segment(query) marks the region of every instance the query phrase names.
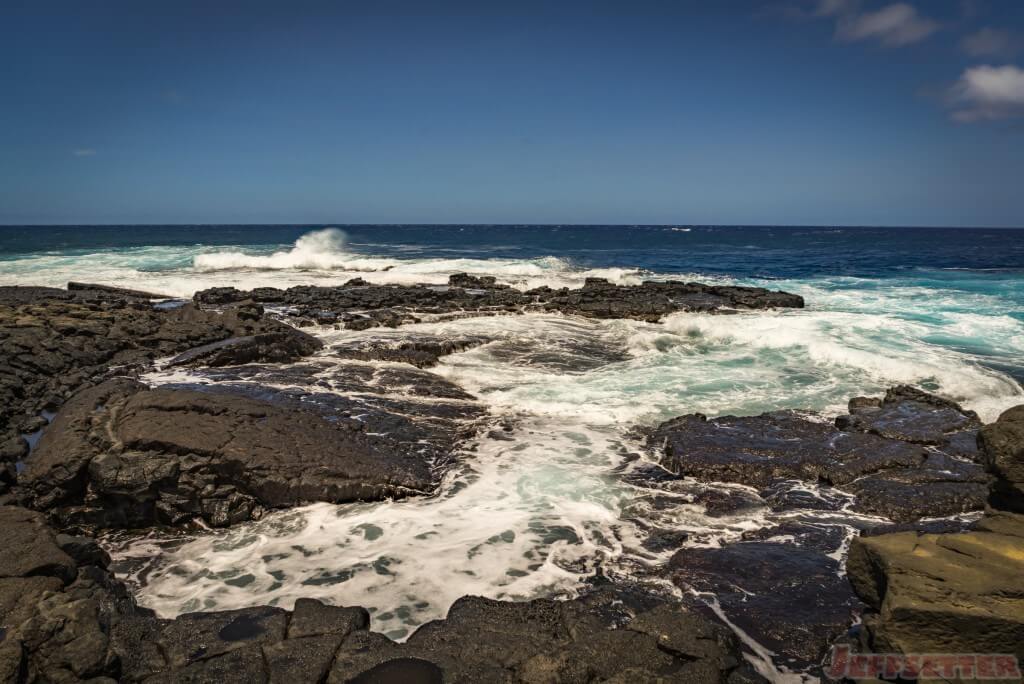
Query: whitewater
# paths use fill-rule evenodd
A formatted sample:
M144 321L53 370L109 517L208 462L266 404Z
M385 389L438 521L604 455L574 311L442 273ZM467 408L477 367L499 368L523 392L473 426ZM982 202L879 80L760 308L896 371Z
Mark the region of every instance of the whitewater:
M505 599L571 596L600 577L648 583L655 590L671 591L650 572L671 555L648 542L654 532L685 532L687 545L710 546L796 515L847 528L846 540L834 552L840 559L853 533L854 514L848 512L744 510L734 515L709 515L701 500L702 486L683 480L654 485L635 474L657 469L638 441L636 429L687 413L750 415L777 409L809 410L824 421L843 411L850 396L879 394L894 384L911 384L955 399L988 421L1024 399L1024 282L1019 272L893 270L871 273L799 273L787 265L775 275L708 273L662 250L633 253L624 246L615 259L572 253L425 246L425 242L357 243L336 228L308 232L289 245L159 245L25 252L0 260L0 284L64 286L68 280L105 283L184 299L208 287L279 287L340 284L357 277L376 284L446 283L452 273L491 275L516 288L579 287L586 278L599 277L621 284L670 279L763 286L803 295L805 310L744 312L733 315L674 313L659 324L547 314L470 318L363 331L305 328L326 343L317 361L341 363L330 347L366 339L398 341L412 335L483 336L488 343L444 358L433 371L477 397L489 409L489 427L504 426L502 440L483 432L465 448L432 497L341 505L319 504L282 512L226 530L108 538L117 571L135 585L140 603L169 618L183 612L269 604L289 608L298 597L316 597L338 604L367 606L376 629L401 640L424 622L444 616L454 599L467 593ZM142 379L153 385L209 381L199 375L157 368ZM670 240L687 240L700 233L674 229ZM811 496L842 496L808 487Z

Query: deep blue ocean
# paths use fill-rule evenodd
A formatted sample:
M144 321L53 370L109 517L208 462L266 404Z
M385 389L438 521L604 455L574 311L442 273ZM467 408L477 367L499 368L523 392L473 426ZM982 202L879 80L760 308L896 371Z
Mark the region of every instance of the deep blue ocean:
M829 275L872 277L955 269L1020 273L1024 268L1024 230L971 228L859 228L736 226L687 226L385 225L346 225L347 245L354 253L400 257L415 254L421 258L450 258L456 255L472 258L527 259L549 256L563 257L584 268L621 267L668 273L701 273L748 277L778 278ZM255 253L287 248L306 232L331 226L201 225L193 226L0 226L0 260L18 259L31 254L82 254L154 247L190 249L204 247L245 247ZM167 265L153 262L153 269Z

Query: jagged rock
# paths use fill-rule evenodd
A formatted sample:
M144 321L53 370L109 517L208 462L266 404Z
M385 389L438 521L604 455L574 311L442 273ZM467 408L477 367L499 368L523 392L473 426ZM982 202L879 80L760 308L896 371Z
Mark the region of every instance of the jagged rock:
M0 578L11 578L31 576L51 576L68 583L75 578L76 562L62 550L44 517L38 513L17 507L7 506L0 506L0 529L4 530L5 541L13 552L0 554Z
M778 480L794 479L839 485L848 483L863 475L888 468L922 465L927 453L918 446L861 433L843 433L826 424L808 420L789 412L775 412L752 417L727 416L709 420L699 414L683 416L663 423L655 429L650 438L654 445L664 444L662 464L673 472L706 481L736 482L756 487L766 487Z
M907 522L924 517L946 516L983 509L987 495L986 478L974 447L979 422L975 414L950 401L907 387L896 387L882 399L853 398L850 402L852 414L839 417L834 426L784 411L749 417L724 416L710 420L701 414L686 415L663 423L649 433L649 443L662 450L661 464L675 473L705 481L735 482L759 488L768 504L778 511L800 500L817 508L837 508L825 497L787 488L786 481L795 480L836 487L854 495L853 510Z
M905 385L889 389L886 394L877 405L851 405L851 414L837 418L836 424L840 429L863 431L889 438L908 442L942 447L956 434L976 430L982 426L976 412L965 410L954 402ZM975 438L972 431L971 442Z
M619 617L620 627L607 613L591 605L587 598L569 602L538 600L521 603L502 602L476 597L462 597L450 608L447 619L423 625L402 645L370 632L356 632L341 645L328 682L415 681L471 682L636 681L725 681L738 667L735 638L726 630L680 606L661 605L633 616ZM386 675L399 679L375 679Z
M449 276L449 286L468 289L483 289L508 288L508 285L499 285L496 281L496 277L492 276L475 276L464 273L459 273Z
M640 286L618 286L599 279L588 279L584 287L574 290L543 287L524 292L499 284L491 276L452 275L448 287L429 286L371 285L363 281L347 283L339 287L298 286L284 290L260 288L247 292L228 287L214 288L196 293L194 299L198 304L219 306L245 300L288 305L293 316L304 319L322 320L327 312L342 320L346 328L361 330L379 326L393 327L420 320L419 315L486 315L532 311L552 311L598 318L626 318L654 321L677 311L713 311L729 309L760 309L772 307L803 307L802 297L763 289L676 282L647 282Z
M855 508L861 512L882 516L899 523L909 522L924 517L940 517L983 509L988 495L988 479L981 467L976 464L957 460L932 452L920 468L896 468L869 474L842 487L857 496Z
M1002 413L996 422L985 426L980 432L979 438L982 448L982 459L987 469L994 477L991 493L992 504L997 508L1024 513L1024 405L1019 405Z
M39 443L19 481L24 498L35 509L51 511L67 524L104 527L133 527L157 524L179 524L198 517L213 526L223 526L258 517L265 508L299 505L304 502L369 500L428 491L433 484L431 464L410 448L401 453L394 442L364 433L358 421L329 421L314 411L280 406L238 395L161 388L151 390L131 380L113 380L80 393L66 405Z
M360 607L346 607L330 606L313 599L297 599L287 633L289 639L322 635L337 635L344 637L356 630L368 630L370 622L369 612Z

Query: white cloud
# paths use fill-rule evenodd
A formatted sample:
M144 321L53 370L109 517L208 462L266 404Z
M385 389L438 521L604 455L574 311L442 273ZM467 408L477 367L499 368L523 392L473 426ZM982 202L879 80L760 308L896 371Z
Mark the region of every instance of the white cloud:
M966 123L980 121L1001 119L1024 116L1024 70L1013 65L995 66L983 65L966 69L959 79L949 91L949 100L953 109L952 116L954 120Z
M1005 30L986 27L964 37L960 43L961 49L967 54L973 57L1002 56L1012 56L1020 49L1021 41L1015 34Z
M96 150L92 148L79 148L72 151L72 154L77 157L84 157L93 156L96 154Z
M939 29L938 22L923 16L911 5L904 3L895 3L873 12L849 13L840 16L837 24L836 37L844 41L877 40L886 46L897 47L921 41Z

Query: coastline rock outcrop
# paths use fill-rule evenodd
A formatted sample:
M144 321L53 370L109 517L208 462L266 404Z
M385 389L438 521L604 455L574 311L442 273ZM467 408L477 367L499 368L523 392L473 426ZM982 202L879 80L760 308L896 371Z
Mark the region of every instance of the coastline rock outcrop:
M398 340L375 339L368 340L362 339L332 346L331 350L335 356L348 359L367 361L384 361L410 364L418 368L429 368L437 365L441 357L473 348L487 342L486 337L472 336L454 338L429 335L415 335L411 340L408 336Z
M720 546L685 546L674 553L665 571L679 588L708 596L733 623L775 654L777 661L793 669L821 674L820 665L836 639L844 638L857 614L873 603L855 580L852 587L840 563L857 529L871 529L872 523L847 512L881 516L915 530L905 533L916 539L919 527L935 527L921 518L947 517L984 508L988 479L975 444L981 424L976 415L948 400L908 387L895 387L883 397L851 399L849 412L832 423L787 410L747 417L687 415L664 422L648 433L648 443L660 454L662 466L678 476L697 480L680 480L675 489L696 492L692 500L713 515L722 502L699 494L701 483L729 483L725 514L738 518L737 525L770 511L792 515ZM851 551L849 573L877 579L879 573L863 570ZM899 534L864 537L868 547L880 540Z
M871 609L864 617L863 651L907 653L1003 654L1017 658L1004 664L1016 666L1024 660L1024 532L1024 496L1020 487L1020 475L1024 470L1024 404L1005 411L996 422L982 427L978 437L982 460L993 477L991 507L968 531L942 534L903 532L856 538L852 542L846 567L852 586Z
M863 617L867 648L875 652L918 653L1011 653L1024 662L1024 589L1020 583L1024 568L1024 517L1010 513L995 513L976 523L973 530L963 533L918 535L915 531L856 538L851 546L846 567L852 586L873 611Z
M39 513L16 507L0 507L0 525L18 546L0 560L0 680L14 683L95 681L146 682L344 682L415 681L432 682L669 681L736 682L756 679L740 656L736 638L729 631L682 607L635 599L610 589L570 601L539 600L517 603L467 596L455 602L445 619L423 625L403 644L371 631L370 615L360 607L329 606L313 599L299 599L291 611L267 606L183 615L165 620L134 604L125 586L110 575L105 555L90 540L56 535Z
M987 479L974 447L980 423L975 413L966 411L953 402L907 387L896 387L879 400L852 399L850 415L840 416L834 425L810 419L788 410L747 417L726 416L710 419L698 413L663 422L649 434L649 443L662 450L661 464L671 472L705 481L735 482L754 487L767 494L775 484L791 479L835 487L856 495L852 510L886 517L896 522L908 522L927 517L947 516L983 508L987 495Z
M1005 411L995 423L987 425L980 431L979 440L982 450L982 458L986 467L993 477L991 493L991 502L994 507L1018 513L1024 513L1024 404Z
M315 412L286 407L235 394L164 388L152 389L128 379L115 379L81 392L68 402L39 442L19 479L20 496L34 508L51 512L64 524L86 528L139 527L156 524L179 524L198 518L213 526L224 526L261 516L264 509L321 501L336 502L379 499L429 491L433 482L430 463L417 451L399 448L398 443L365 432L363 424L353 419L328 420Z
M75 390L118 369L123 373L155 359L213 343L225 345L215 350L194 353L192 361L234 363L262 360L276 361L293 360L319 349L320 341L283 323L264 316L261 308L238 306L223 312L203 311L188 303L170 309L153 306L145 293L84 285L71 290L31 287L0 287L0 455L0 462L23 450L21 435L35 432L47 422L39 415L56 410Z
M197 292L193 298L200 306L221 306L249 300L286 308L286 312L302 320L331 324L336 323L351 329L365 329L378 326L393 327L421 320L422 316L488 315L534 311L552 311L595 318L627 318L655 322L669 314L681 311L710 311L773 308L802 308L804 303L801 296L761 288L707 285L675 281L647 282L637 286L620 286L599 278L588 278L582 288L575 289L542 287L523 292L497 283L494 278L456 274L451 276L447 286L415 285L371 285L359 278L337 287L298 286L287 289L259 288L246 292L230 287L220 287Z

